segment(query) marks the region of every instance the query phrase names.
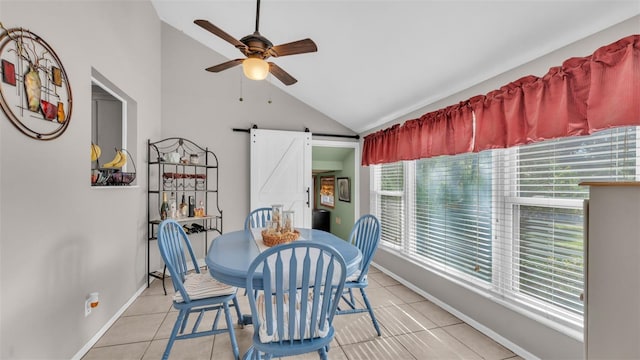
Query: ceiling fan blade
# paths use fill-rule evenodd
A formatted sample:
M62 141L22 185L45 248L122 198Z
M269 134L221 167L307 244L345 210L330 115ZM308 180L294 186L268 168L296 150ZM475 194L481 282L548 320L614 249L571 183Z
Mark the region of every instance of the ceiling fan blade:
M210 32L233 45L237 48L243 49L247 46L241 42L213 24L206 20L199 19L194 21L195 24Z
M274 46L269 50L270 55L274 57L292 55L312 52L316 52L318 50L316 45L310 38L305 39L288 43Z
M233 67L238 65L242 63L244 59L235 59L204 69L207 71L212 72L219 72Z
M297 80L273 62L269 62L270 67L269 68L270 73L271 73L279 80L283 83L288 86L294 84L298 81Z

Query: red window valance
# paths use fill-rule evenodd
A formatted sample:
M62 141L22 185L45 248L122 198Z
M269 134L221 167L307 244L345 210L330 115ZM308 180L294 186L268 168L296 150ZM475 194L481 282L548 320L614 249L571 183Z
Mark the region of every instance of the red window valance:
M454 154L520 145L560 137L584 135L603 129L617 126L640 125L640 35L631 35L609 45L600 48L588 57L567 59L561 66L553 67L542 77L526 76L485 95L479 95L456 105L425 114L420 117L365 136L363 148L362 165L368 165Z
M417 119L410 120L401 125L397 124L389 128L367 135L364 139L362 164L367 165L385 163L444 155L449 155L472 151L473 125L473 115L471 107L465 102L426 114Z
M640 118L640 35L627 37L607 46L598 49L593 55L591 61L591 85L587 102L587 117L591 131L617 126L630 125L637 125Z

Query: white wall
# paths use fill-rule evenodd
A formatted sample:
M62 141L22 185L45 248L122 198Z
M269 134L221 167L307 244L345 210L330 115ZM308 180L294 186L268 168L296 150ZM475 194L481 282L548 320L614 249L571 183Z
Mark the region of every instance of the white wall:
M410 263L403 257L381 248L377 253L374 261L415 286L445 303L532 355L544 359L575 359L584 357L583 343L576 339L499 305L491 300L450 282L418 265ZM591 55L596 49L629 35L638 33L640 29L640 17L637 16L616 26L577 42L543 57L484 82L457 94L388 123L379 128L385 128L397 123L416 118L425 113L468 99L473 96L486 93L528 74L541 76L547 72L550 67L561 65L567 58ZM370 180L368 167L362 167L360 174L361 213L369 213L369 200Z
M137 154L146 154L145 145L147 137L158 137L160 133L160 63L161 39L160 22L151 4L145 1L47 1L1 0L0 19L6 27L25 27L39 35L54 48L65 67L73 91L73 113L67 131L53 141L36 141L22 134L0 113L0 215L0 340L0 359L26 358L61 359L73 357L146 282L146 197L144 187L97 189L90 188L91 82L91 67L97 70L138 102ZM84 299L92 291L100 292L100 306L88 317L84 317ZM146 184L146 168L138 170L138 184ZM136 162L145 164L140 155Z
M172 136L186 137L215 151L220 161L220 206L224 212L224 230L240 229L249 210L249 138L247 133L232 132L232 128L247 128L256 123L259 127L303 131L305 127L317 132L351 134L350 130L294 99L270 83L243 80L243 102L239 102L240 68L218 75L206 73L203 69L226 59L159 21L153 8L147 1L35 1L1 0L0 19L8 27L22 26L40 35L54 48L64 64L72 86L74 105L70 126L60 138L48 142L31 140L20 133L1 114L0 120L0 271L0 358L69 358L77 354L146 282L146 141ZM93 67L138 103L137 128L129 132L137 137L138 187L93 189L89 185L89 150L91 131L91 71ZM101 293L101 305L86 319L83 312L85 296L94 291ZM160 264L157 254L152 247L152 268Z
M209 49L167 24L162 25L162 138L174 136L187 138L213 151L219 159L220 177L220 207L223 211L223 228L225 232L241 229L250 206L249 189L249 134L244 132L233 132L233 128L248 129L254 124L263 129L302 131L307 127L313 132L324 133L353 134L350 130L292 97L268 81L254 81L243 78L241 66L217 74L208 72L203 69L227 60L219 54ZM241 94L241 82L243 102L238 101ZM194 247L201 245L194 241ZM301 83L305 78L298 78Z

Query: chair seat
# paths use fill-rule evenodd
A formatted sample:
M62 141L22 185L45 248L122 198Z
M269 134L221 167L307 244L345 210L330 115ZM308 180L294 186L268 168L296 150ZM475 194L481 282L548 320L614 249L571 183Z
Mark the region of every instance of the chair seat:
M361 273L361 270L357 270L355 273L346 278L346 282L357 282ZM368 279L367 278L367 274L366 273L363 279L364 280Z
M260 294L256 300L257 311L260 319L260 326L259 333L260 341L264 343L280 341L277 330L271 335L268 332L267 327L266 312L264 294ZM312 306L313 306L312 296L310 295L306 304L307 308L306 315L307 319L304 339L315 338L324 338L329 334L330 328L328 321L325 319L321 330L318 321L312 337L310 329ZM299 325L300 324L301 304L300 294L299 291L296 297L295 312L295 326L293 340L301 340ZM283 340L289 340L289 330L288 326L290 317L289 312L289 298L285 293L284 300L284 315ZM277 312L274 312L273 329L277 329ZM321 302L316 306L321 307Z
M215 279L208 273L191 273L186 275L184 286L191 300L195 300L220 296L230 295L236 292L237 288L220 282ZM175 302L185 302L180 292L176 292L173 298Z

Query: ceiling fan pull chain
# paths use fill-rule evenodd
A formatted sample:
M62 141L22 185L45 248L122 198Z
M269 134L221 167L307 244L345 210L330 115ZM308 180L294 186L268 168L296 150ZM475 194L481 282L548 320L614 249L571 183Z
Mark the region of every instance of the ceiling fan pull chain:
M241 73L240 76L240 94L239 101L242 102L243 102L243 83L242 79L243 77Z
M272 104L272 97L273 89L273 85L269 84L268 91L268 99L267 103L270 104ZM270 80L272 80L272 75L270 72L268 76L269 76Z

